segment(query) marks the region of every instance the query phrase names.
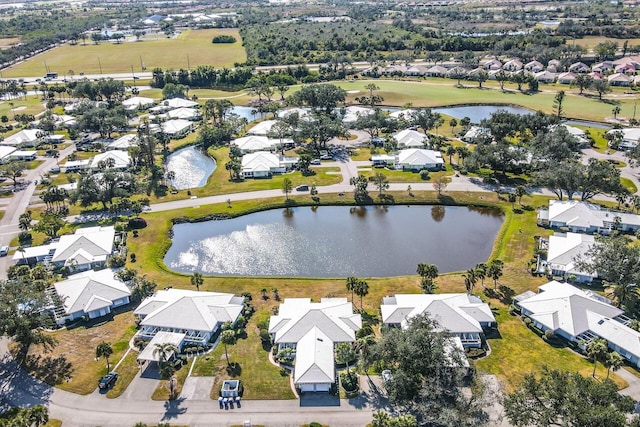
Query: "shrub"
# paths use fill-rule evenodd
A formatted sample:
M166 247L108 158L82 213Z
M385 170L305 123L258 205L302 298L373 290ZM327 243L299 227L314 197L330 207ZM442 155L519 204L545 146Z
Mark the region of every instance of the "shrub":
M112 255L107 262L107 266L110 268L115 268L124 267L124 266L126 262L126 255L122 254L117 254L119 255Z
M263 344L271 344L271 337L267 329L260 329L260 334L259 332L260 338Z
M236 38L230 35L218 35L213 38L212 41L213 44L229 44L236 43Z
M136 255L135 253L131 253L130 256L130 261L133 263L135 263L137 259L136 260Z
M340 379L342 386L348 393L352 393L357 391L359 386L358 385L358 376L354 371L350 370L347 372L342 372L340 375Z
M466 356L470 358L477 358L482 357L486 355L486 351L482 348L470 348L466 350Z
M428 170L423 170L421 171L420 172L420 176L422 180L426 180L425 181L430 179L430 175Z
M147 221L142 218L133 218L128 220L128 228L132 230L145 228L147 225Z
M554 332L550 330L546 330L544 333L543 338L548 341L550 340L554 340L556 337L556 336Z
M20 231L18 238L19 238L19 242L21 245L25 243L28 243L32 241L32 234L26 231L22 231L21 233Z

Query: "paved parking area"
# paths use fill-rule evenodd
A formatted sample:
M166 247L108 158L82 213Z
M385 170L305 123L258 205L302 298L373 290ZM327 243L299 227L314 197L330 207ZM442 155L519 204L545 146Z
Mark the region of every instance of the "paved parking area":
M146 367L137 375L133 379L125 391L120 397L120 399L131 400L148 401L159 384L161 377L156 363L151 363L147 362Z
M210 393L216 377L196 377L190 376L185 380L180 397L189 400L198 400L209 399Z

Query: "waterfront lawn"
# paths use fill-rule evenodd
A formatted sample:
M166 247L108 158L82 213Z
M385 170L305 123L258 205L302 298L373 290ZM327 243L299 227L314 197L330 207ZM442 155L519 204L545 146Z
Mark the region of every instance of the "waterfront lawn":
M81 78L79 73L92 74L131 73L133 68L135 72L140 72L142 63L148 71L157 67L176 70L189 67L193 68L199 65L212 65L217 68L233 66L234 63L246 61L246 54L237 29L206 29L202 30L186 30L175 38L167 38L162 35L147 35L138 42L127 42L119 44L103 42L97 45L93 43L60 46L4 70L2 76L6 78L43 76L46 72L44 64L61 75L66 76L69 70L73 70L77 79ZM220 34L227 34L233 36L239 41L233 44L211 44L212 37Z
M110 343L114 351L110 359L112 368L128 349L128 343L136 331L131 311L126 311L85 324L81 323L78 327L48 333L58 342L52 353L47 353L39 346L33 346L30 350L23 368L35 377L64 390L84 395L91 393L95 390L101 377L107 373L105 359L95 360L95 349L98 344L103 341Z
M437 172L433 171L429 171L429 179L427 180L422 179L419 172L415 172L389 169L385 168L376 168L366 167L363 169L359 169L359 174L366 176L367 178L371 178L378 173L381 173L386 176L390 183L409 183L434 182L439 177L446 176L450 176L454 174L453 168L450 164L446 164L446 170ZM375 186L372 181L370 184L370 190L371 194L378 193Z

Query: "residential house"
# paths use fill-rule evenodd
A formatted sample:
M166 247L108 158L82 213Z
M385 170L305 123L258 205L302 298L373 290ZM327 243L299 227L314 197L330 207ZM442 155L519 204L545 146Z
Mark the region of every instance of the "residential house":
M196 121L201 119L201 113L197 109L191 108L182 107L170 110L164 114L164 117L170 120L179 119L181 120Z
M344 116L342 118L343 123L348 124L354 123L360 116L371 115L375 113L374 109L357 106L348 106L345 110Z
M623 86L625 87L630 85L632 80L632 78L625 74L621 73L616 73L607 77L608 82L612 86Z
M483 69L488 71L493 70L497 70L502 69L503 64L502 63L502 62L496 59L491 59L483 64L482 67Z
M408 121L412 119L414 114L416 113L416 111L411 109L402 109L404 110L395 111L390 113L389 116L390 117L397 119L403 119Z
M595 64L591 67L592 72L596 72L602 74L608 73L609 72L614 69L614 66L612 61L604 61L599 63Z
M170 109L185 108L194 108L200 106L197 102L182 98L172 98L167 100L162 101L162 105Z
M62 166L64 169L65 173L78 172L90 168L92 160L90 159L84 159L86 160L81 160L69 161L65 162Z
M390 154L375 154L371 156L372 166L375 167L395 167L397 159L396 155Z
M168 135L173 139L179 139L184 137L190 133L194 129L194 125L192 121L188 120L180 119L173 119L161 123L162 132Z
M437 323L438 328L448 332L459 338L464 347L481 348L483 331L487 328L496 326L496 320L489 305L485 303L477 296L461 293L452 293L450 294L397 294L391 297L385 297L381 306L382 321L384 325L391 327L398 327L405 328L411 318L420 315L427 315Z
M242 175L246 178L260 178L269 177L275 174L279 174L284 173L288 170L292 169L297 163L297 158L287 158L268 152L261 151L245 154L242 158Z
M593 71L589 73L588 72L588 76L592 78L594 81L597 80L603 80L603 74L596 71Z
M630 64L621 64L617 66L616 66L614 70L615 73L620 73L630 75L635 75L636 73L636 69L634 65Z
M549 237L547 241L543 241L542 244L546 243L548 248L546 260L541 260L538 267L538 272L566 279L571 278L576 281L585 282L590 282L597 277L597 273L588 272L579 268L577 264L577 259L583 259L588 262L589 260L587 253L596 241L593 235L572 233L560 234L562 233L556 233Z
M579 128L565 124L561 124L560 126L564 127L570 135L577 139L582 147L588 147L590 142L585 131Z
M640 215L637 215L625 212L615 212L590 203L573 200L566 201L554 200L550 200L548 209L538 211L537 221L539 225L557 229L561 228L566 229L574 233L589 233L608 234L613 230L617 229L626 232L636 232L640 227Z
M115 276L115 270L109 269L104 269L97 271L91 270L71 275L65 280L55 283L54 288L61 303L54 311L54 316L57 324L62 325L66 322L76 320L85 316L92 319L107 315L115 308L129 303L131 293L129 288Z
M473 125L475 126L471 126L461 139L465 142L472 143L476 142L478 138L492 138L491 134L490 129Z
M426 70L425 72L425 76L430 77L444 77L447 73L447 68L438 65L434 65Z
M0 140L0 145L20 146L27 147L32 147L37 145L43 141L46 133L39 129L23 129L16 133L7 137L1 141Z
M424 170L440 170L444 165L444 161L440 152L431 150L421 149L406 149L404 150L400 150L397 156L396 168L403 170L417 171Z
M135 134L126 134L115 140L106 144L105 148L108 150L126 150L130 147L138 145L138 135L134 133Z
M136 96L131 97L121 102L123 106L124 106L126 110L144 110L149 108L155 104L155 100L151 98Z
M447 78L456 79L460 78L464 78L466 77L468 73L466 69L462 67L457 66L447 70L447 71L445 75Z
M609 133L622 133L622 140L619 144L619 149L626 150L636 148L640 139L640 128L624 128L620 129L612 129L606 132Z
M620 65L625 64L629 64L633 65L636 69L640 69L640 56L626 56L613 61L612 63L614 67Z
M532 73L538 73L544 71L545 69L544 65L538 61L534 60L533 60L524 65L524 69Z
M248 135L243 137L235 139L231 143L236 145L240 150L244 154L262 151L276 151L280 146L280 141L276 139L271 139L265 136ZM287 138L287 142L292 141Z
M575 74L571 72L566 72L558 75L557 80L558 84L572 84L576 78Z
M520 60L514 59L513 59L504 63L502 69L509 72L515 72L523 69L523 64Z
M420 77L425 75L428 69L428 67L421 65L411 65L406 68L404 74L407 76Z
M206 346L220 329L222 325L228 322L235 323L244 309L244 298L227 293L203 292L191 290L171 289L157 291L153 296L145 299L135 310L133 314L139 320L140 330L136 336L152 341L146 346L153 348L155 343L166 333L179 334L179 340L175 343L179 350L185 344ZM149 360L139 356L139 360Z
M257 135L266 136L270 132L272 127L279 121L276 120L265 120L258 123L246 132L250 135Z
M590 70L588 66L585 63L581 62L576 62L572 64L569 67L568 71L573 73L576 74L585 74L589 72Z
M300 119L304 118L308 118L310 115L309 111L305 109L301 108L290 108L292 109L287 109L279 111L276 115L280 118L286 118L290 116L292 114L297 113Z
M548 62L547 67L547 71L554 73L556 73L562 70L562 65L561 61L553 59Z
M606 340L609 348L619 353L634 366L640 367L640 333L629 327L630 319L624 315L622 310L610 304L609 300L590 291L584 291L570 284L553 281L539 287L539 294L530 293L515 303L523 315L529 317L537 328L543 331L550 331L566 340L579 344L583 349L595 339L600 338Z
M9 159L11 160L30 161L36 160L37 156L37 152L34 150L15 150L9 155Z
M548 71L535 72L534 77L538 82L543 83L547 83L549 84L554 82L555 80L555 74Z
M10 146L6 146L0 145L0 161L5 161L10 160L10 157L9 157L12 153L16 151L16 147Z
M119 150L110 150L103 153L96 155L92 160L90 166L93 169L99 169L101 165L108 165L110 169L125 169L129 167L131 163L131 159L127 151Z
M120 237L116 238L114 226L103 227L98 226L77 229L74 234L61 236L58 240L46 245L26 248L22 251L16 251L12 259L18 264L27 264L32 265L38 262L52 263L55 267L60 268L64 266L70 267L75 271L82 271L101 268L105 266L108 259L115 251L114 241L119 241Z
M287 298L280 306L277 315L271 316L268 331L279 350L289 348L295 350L294 375L294 383L303 392L328 392L332 385L336 383L336 373L334 359L334 350L336 345L340 343L353 343L357 340L355 335L362 325L361 315L353 313L353 305L345 298L322 298L319 303L314 303L308 298Z
M429 142L428 136L423 133L410 129L407 129L400 131L393 135L398 144L398 148L424 148Z

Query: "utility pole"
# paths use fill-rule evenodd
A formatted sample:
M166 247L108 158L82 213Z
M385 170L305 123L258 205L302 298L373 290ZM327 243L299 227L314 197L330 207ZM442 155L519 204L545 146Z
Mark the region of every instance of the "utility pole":
M133 80L135 81L135 75L132 63L131 65L131 69L132 75Z
M99 66L100 70L100 74L104 74L103 73L101 62L99 56L98 58Z
M189 54L185 55L187 56L188 70L190 73L190 63Z

